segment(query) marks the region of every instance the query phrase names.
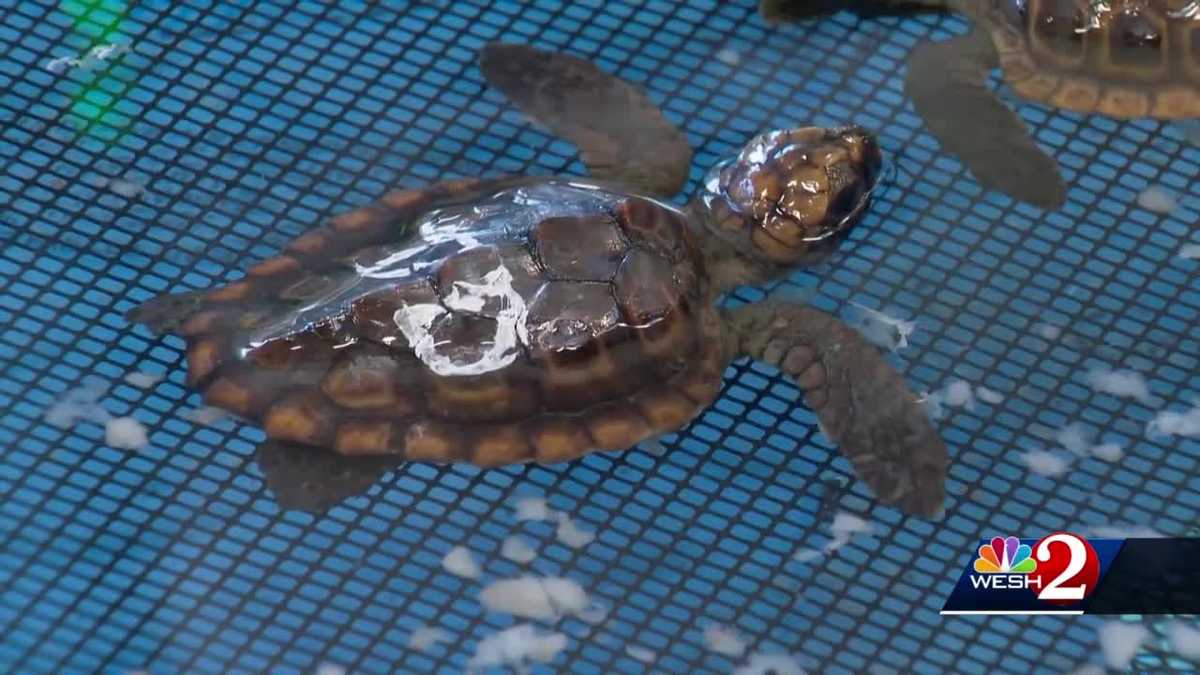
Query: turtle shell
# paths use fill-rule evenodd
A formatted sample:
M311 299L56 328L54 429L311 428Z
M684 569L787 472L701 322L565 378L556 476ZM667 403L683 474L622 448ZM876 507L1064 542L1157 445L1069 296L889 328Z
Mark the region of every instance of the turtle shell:
M1186 9L1191 0L1115 0L1106 4L1085 0L990 0L989 23L1006 80L1021 97L1080 112L1098 112L1120 118L1151 117L1170 119L1200 116L1200 15Z
M188 339L189 382L203 390L207 402L260 422L271 439L332 448L345 455L397 454L410 459L501 464L529 460L562 461L595 449L624 449L646 437L678 429L715 397L723 366L718 323L683 213L672 207L581 180L511 179L490 182L468 181L391 194L379 202L335 218L330 225L294 240L283 254L249 269L245 278L208 293L180 330Z

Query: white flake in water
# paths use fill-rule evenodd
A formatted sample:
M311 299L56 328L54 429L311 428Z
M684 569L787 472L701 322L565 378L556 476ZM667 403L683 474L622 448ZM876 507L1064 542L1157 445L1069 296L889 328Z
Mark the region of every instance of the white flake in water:
M712 651L731 657L741 657L745 652L747 645L744 639L732 628L724 625L714 624L705 629L703 635L705 646Z
M345 667L339 664L327 662L322 662L314 672L314 675L346 675L347 671Z
M437 644L443 642L450 642L453 638L447 631L441 628L422 625L413 630L408 641L408 648L420 651L425 651Z
M1099 459L1110 462L1118 462L1123 456L1123 450L1119 444L1111 442L1107 442L1096 445L1091 448L1091 454Z
M822 551L810 548L806 548L798 551L793 555L793 559L801 563L807 563L820 558L825 554Z
M974 400L972 389L970 384L963 380L954 380L946 387L944 400L947 405L958 407L965 406L969 408L973 406Z
M1081 456L1086 455L1091 445L1091 432L1082 424L1075 422L1059 429L1056 433L1055 439L1062 447L1075 454Z
M137 371L125 374L124 381L129 385L143 389L148 389L153 387L164 378L161 374L154 374Z
M148 437L146 427L133 418L129 417L113 418L107 422L105 428L105 443L114 448L128 450L138 450L145 447L148 443Z
M228 416L227 412L219 408L207 406L203 406L196 409L186 411L182 413L182 417L187 420L202 425L210 425Z
M850 323L870 342L884 349L892 351L905 348L909 346L908 338L916 331L917 321L901 319L857 303L849 303L858 309L857 316L850 316Z
M591 543L596 538L596 533L592 531L581 529L567 513L557 512L558 525L556 529L556 537L563 544L572 548L581 548Z
M442 567L451 574L470 579L476 579L481 576L482 570L474 558L470 550L462 546L455 546L442 558Z
M625 649L626 653L633 659L646 663L651 663L656 660L657 654L655 651L642 647L631 645L627 645Z
M1144 378L1140 373L1132 370L1115 370L1097 369L1088 373L1087 378L1088 384L1096 391L1117 396L1134 398L1145 404L1149 404L1151 400L1151 395Z
M732 675L805 675L805 671L794 657L784 654L765 654L755 653L750 655L748 663L734 670Z
M1166 214L1171 212L1177 208L1177 198L1173 192L1159 186L1151 186L1142 191L1138 196L1137 201L1138 205L1142 208L1162 214Z
M1072 671L1069 675L1106 675L1103 667L1093 664L1087 664Z
M499 580L488 585L480 592L481 603L487 610L531 619L548 620L569 614L578 614L587 610L590 604L587 594L579 584L567 578L551 577L522 576L516 578Z
M1102 624L1098 630L1098 640L1102 649L1105 661L1108 667L1123 672L1129 666L1144 640L1148 637L1150 631L1142 625L1125 622L1113 619Z
M1191 660L1200 660L1200 628L1190 626L1185 622L1176 620L1170 623L1167 629L1167 636L1171 649L1181 657Z
M468 662L468 671L473 672L491 667L508 666L519 672L525 671L531 662L546 663L552 662L567 645L568 638L560 633L543 633L530 624L519 624L490 636L480 641L474 654Z
M875 527L869 522L848 512L842 511L835 515L831 528L833 540L824 547L824 553L832 553L849 542L855 534L875 534Z
M518 500L515 505L516 517L516 521L525 521L529 520L540 521L548 521L553 519L554 511L549 508L545 500L539 497L526 497Z
M1060 337L1062 331L1061 327L1053 324L1043 322L1034 325L1034 329L1036 333L1045 339L1053 341Z
M975 395L979 400L992 405L997 405L1003 402L1004 398L1003 395L996 391L983 386L977 386L975 389Z
M82 58L60 57L47 62L45 68L55 74L61 74L72 68L79 68L83 70L91 70L97 67L102 63L130 50L130 45L111 43L94 47L85 54Z
M1200 403L1198 403L1190 410L1181 412L1175 411L1160 411L1148 425L1147 432L1151 436L1166 435L1173 435L1200 438Z
M108 384L95 380L86 382L79 388L67 391L52 405L44 412L44 418L47 423L60 428L68 428L82 421L105 424L113 417L99 402L107 391Z
M1065 474L1069 467L1069 462L1055 453L1043 450L1032 450L1021 454L1021 460L1033 473L1052 478L1059 477Z
M724 48L716 53L716 58L720 61L728 65L735 66L739 65L741 61L741 54L732 48Z
M526 564L533 561L537 556L536 550L527 543L526 540L518 535L514 535L505 539L501 548L501 555L506 558L520 564Z
M133 199L144 191L145 187L138 183L123 179L117 178L108 182L108 188L113 192L128 199Z
M1200 259L1200 244L1184 244L1177 254L1179 258L1196 260Z

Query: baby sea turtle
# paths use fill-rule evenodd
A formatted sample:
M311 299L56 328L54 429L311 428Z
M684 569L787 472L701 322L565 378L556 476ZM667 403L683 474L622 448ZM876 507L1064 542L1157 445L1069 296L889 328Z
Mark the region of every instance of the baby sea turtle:
M946 150L958 156L983 185L1045 208L1058 208L1065 200L1066 189L1055 160L1047 156L1029 136L1019 117L999 100L987 84L987 74L998 66L1011 90L1024 99L1082 113L1097 113L1124 119L1143 117L1174 119L1200 117L1200 2L1193 0L927 0L920 2L880 0L848 3L861 11L911 11L922 6L964 13L972 22L972 32L947 41L917 45L909 58L905 89L916 109ZM808 16L828 3L791 0L764 0L760 8L768 21Z
M865 212L882 160L873 136L861 128L803 128L766 133L751 140L736 158L713 169L698 196L683 210L649 196L674 194L686 183L691 153L683 134L670 125L642 92L580 59L516 45L492 44L482 52L481 71L529 115L577 144L594 177L528 177L456 180L388 194L375 203L343 214L292 242L280 255L248 269L245 278L208 292L162 296L133 311L134 320L187 337L188 384L202 390L206 402L260 423L273 443L259 454L271 486L299 505L365 488L385 468L409 460L494 466L527 461L562 462L595 450L619 450L686 425L718 396L725 367L740 354L777 366L798 384L828 435L842 446L857 472L883 500L915 514L932 515L942 507L947 449L901 376L860 336L827 313L778 299L723 311L716 299L735 286L778 278L797 264L816 262L829 252Z

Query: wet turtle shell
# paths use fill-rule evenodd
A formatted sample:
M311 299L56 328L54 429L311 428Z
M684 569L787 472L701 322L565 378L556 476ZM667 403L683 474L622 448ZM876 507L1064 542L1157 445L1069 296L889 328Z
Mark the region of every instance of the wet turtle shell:
M1120 118L1150 117L1172 119L1200 116L1200 12L1192 0L1116 0L1102 4L1085 0L988 0L987 23L1008 84L1024 98L1080 112L1097 112Z
M203 390L206 402L260 422L271 439L328 447L344 455L390 455L437 462L468 461L481 465L568 460L595 449L624 449L650 435L679 429L715 396L723 367L715 310L705 302L698 256L682 212L649 198L631 196L583 180L513 179L493 181L463 181L390 194L375 204L336 217L330 225L295 240L283 254L251 268L245 278L199 297L194 313L179 328L188 338L188 381Z

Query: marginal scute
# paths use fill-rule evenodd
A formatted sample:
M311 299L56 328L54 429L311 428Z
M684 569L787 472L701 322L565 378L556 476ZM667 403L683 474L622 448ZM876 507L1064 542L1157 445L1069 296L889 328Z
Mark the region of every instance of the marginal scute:
M574 460L589 451L592 440L585 427L576 419L560 416L554 416L535 423L530 435L535 451L535 459L541 463L556 463Z
M242 300L248 297L253 288L249 282L245 280L240 280L226 285L209 292L206 296L206 300L213 302L229 302Z
M610 403L598 407L588 413L588 429L599 450L624 450L654 433L635 406L627 403Z
M410 425L406 431L404 447L406 456L411 460L444 463L460 459L461 449L458 447L461 441L457 434L447 426L427 420L423 420Z
M524 432L518 425L501 424L485 427L478 430L472 451L471 462L482 467L488 467L516 463L529 460L532 456L532 450Z
M676 431L684 424L694 417L698 410L697 404L684 395L672 389L659 388L639 395L635 398L635 402L643 416L649 424L653 432L660 434Z
M613 218L605 212L584 216L552 217L541 222L534 229L532 236L538 257L551 278L588 281L607 281L611 279L621 260L627 247L621 232Z
M338 427L334 445L334 449L339 453L345 455L372 455L387 454L394 451L392 445L393 423L386 419L354 419L341 422Z
M328 372L321 385L322 390L336 405L353 410L382 409L394 410L399 402L396 393L396 384L399 380L400 366L393 357L379 348L363 344L351 347Z
M291 256L284 255L268 259L252 267L247 270L247 276L254 277L267 277L290 272L294 272L300 269L300 264L298 260Z
M475 421L496 421L522 418L534 414L538 408L538 393L532 382L520 380L516 375L497 373L477 376L453 376L430 378L426 393L430 412L446 420Z
M263 419L263 428L268 436L275 439L317 446L331 447L334 440L334 427L335 413L318 391L301 391L284 398L269 409Z
M187 356L188 368L187 381L190 386L194 386L208 377L226 360L216 338L211 336L197 340L190 345Z

